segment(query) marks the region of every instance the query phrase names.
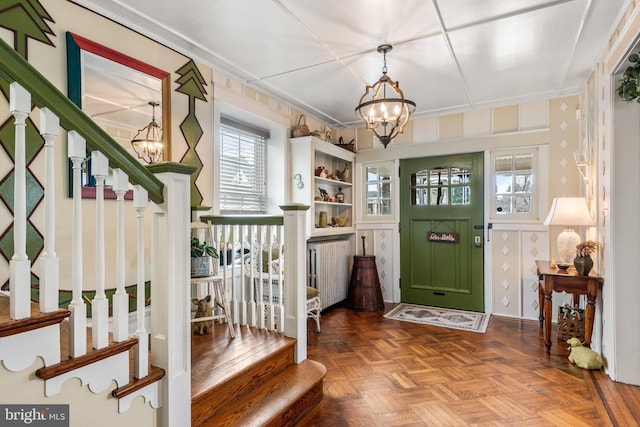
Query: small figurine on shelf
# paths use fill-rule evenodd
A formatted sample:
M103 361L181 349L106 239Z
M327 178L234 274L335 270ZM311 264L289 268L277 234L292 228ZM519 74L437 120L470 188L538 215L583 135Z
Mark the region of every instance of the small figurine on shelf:
M320 191L320 196L321 196L323 201L328 201L329 199L329 195L327 191L325 189L318 187L319 193Z
M349 163L345 163L345 167L342 171L338 170L336 171L336 175L340 181L347 182L350 180L350 168Z
M344 194L341 187L339 187L335 197L337 202L340 203L344 203Z
M323 166L318 166L315 170L314 172L315 176L321 177L322 178L326 178L326 173L327 175L326 168Z

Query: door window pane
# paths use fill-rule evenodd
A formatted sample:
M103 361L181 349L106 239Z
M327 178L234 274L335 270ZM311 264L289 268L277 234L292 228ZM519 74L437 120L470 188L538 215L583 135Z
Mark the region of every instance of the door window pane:
M453 166L440 166L428 170L424 170L414 173L411 178L412 186L412 196L411 200L414 205L429 205L433 206L456 205L466 205L470 204L471 188L470 190L471 172L469 169L465 169Z

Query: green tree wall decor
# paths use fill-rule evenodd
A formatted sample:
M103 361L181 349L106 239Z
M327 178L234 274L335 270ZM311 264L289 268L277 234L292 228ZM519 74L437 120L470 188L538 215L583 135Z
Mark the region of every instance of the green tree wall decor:
M28 38L32 39L51 46L55 46L50 37L56 35L47 22L56 23L38 0L1 0L0 5L0 26L14 33L14 50L28 61ZM28 199L27 204L27 253L32 262L36 260L42 249L44 244L42 235L31 220L31 216L44 197L43 186L29 168L31 164L43 147L43 140L37 128L31 119L27 117L26 136L26 160L27 164L26 181ZM12 163L14 156L14 120L10 115L0 126L0 145ZM0 199L12 213L14 192L13 186L14 176L13 168L0 181ZM13 253L13 221L7 228L0 233L0 254L8 261ZM9 82L0 79L0 89L7 100L9 100ZM32 273L32 284L38 284L38 277ZM5 289L8 285L8 281L2 285Z
M193 60L190 60L175 72L181 76L175 82L181 85L175 91L189 96L189 103L188 114L179 126L188 146L188 150L180 161L181 163L195 167L196 171L191 176L191 207L202 206L203 196L196 184L196 180L202 169L203 164L196 151L196 146L203 134L203 130L198 121L196 115L196 98L206 102L206 96L207 92L205 88L206 82Z

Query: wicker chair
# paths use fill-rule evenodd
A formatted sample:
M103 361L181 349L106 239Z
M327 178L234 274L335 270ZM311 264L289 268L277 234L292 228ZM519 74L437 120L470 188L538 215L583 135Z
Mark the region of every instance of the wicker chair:
M284 281L280 281L277 274L272 273L271 277L268 273L254 268L253 274L254 280L254 291L257 299L262 294L262 301L268 304L271 295L271 302L275 304L279 304L279 295L284 295L284 289L280 293L280 282L284 285ZM315 321L317 333L321 333L320 321L322 306L320 295L318 290L310 286L306 286L306 308L307 316ZM252 257L253 265L259 265L259 263L255 262L255 258ZM263 267L263 271L268 263L267 261ZM271 286L268 285L271 281Z

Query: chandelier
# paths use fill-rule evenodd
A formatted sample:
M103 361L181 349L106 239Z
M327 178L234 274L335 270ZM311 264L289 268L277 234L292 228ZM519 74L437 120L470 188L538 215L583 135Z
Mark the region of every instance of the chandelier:
M163 160L163 151L162 130L155 121L155 107L159 106L160 104L156 102L149 102L148 104L152 106L152 120L147 126L139 130L131 142L133 148L138 157L148 164L153 164Z
M378 46L377 51L383 54L384 62L382 70L382 76L372 85L368 85L355 110L366 123L366 128L373 131L385 148L396 135L402 133L411 115L415 110L416 104L412 101L405 99L402 91L399 87L399 82L393 80L387 75L386 54L393 49L389 43Z

